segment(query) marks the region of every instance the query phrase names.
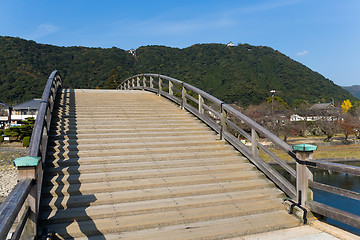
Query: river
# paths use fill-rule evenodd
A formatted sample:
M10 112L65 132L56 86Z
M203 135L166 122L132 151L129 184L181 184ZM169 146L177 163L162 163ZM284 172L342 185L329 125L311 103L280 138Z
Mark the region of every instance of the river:
M311 169L314 175L314 181L346 189L357 192L360 192L360 177L358 176L350 175L342 173L332 172L325 170L315 169ZM328 205L345 211L360 215L360 201L321 191L314 189L313 194L314 196L314 200ZM333 219L327 218L326 222L342 228L352 232L360 236L360 229L353 227L337 221ZM275 167L279 172L289 180L294 183L295 179L293 178L283 170L281 170L277 167ZM356 163L352 163L352 165L360 166L360 162Z

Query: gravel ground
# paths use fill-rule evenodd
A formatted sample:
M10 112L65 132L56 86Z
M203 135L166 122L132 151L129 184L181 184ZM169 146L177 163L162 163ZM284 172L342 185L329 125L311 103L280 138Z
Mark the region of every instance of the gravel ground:
M17 171L12 162L15 159L22 156L26 156L27 152L27 148L23 148L22 145L17 143L5 144L1 143L0 146L0 203L4 200L14 187L17 182Z

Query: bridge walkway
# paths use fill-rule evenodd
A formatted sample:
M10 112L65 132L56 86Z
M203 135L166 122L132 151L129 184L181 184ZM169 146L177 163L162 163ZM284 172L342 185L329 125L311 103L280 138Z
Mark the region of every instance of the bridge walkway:
M63 89L54 111L44 177L40 216L40 227L55 234L62 239L219 239L235 237L298 226L300 222L283 210L282 199L284 195L279 189L232 147L219 138L213 131L192 115L166 99L145 91L95 90L77 90Z

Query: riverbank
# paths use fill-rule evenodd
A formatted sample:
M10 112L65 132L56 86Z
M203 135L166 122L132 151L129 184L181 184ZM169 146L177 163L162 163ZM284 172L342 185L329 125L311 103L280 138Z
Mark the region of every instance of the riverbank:
M360 144L341 144L337 143L333 145L323 145L321 141L314 141L314 139L311 139L313 141L309 141L310 139L300 139L296 141L289 141L288 144L291 145L306 143L312 144L318 146L317 150L314 151L313 158L319 160L327 161L336 162L347 164L351 164L354 162L360 162ZM278 156L279 158L288 163L294 163L294 160L285 152L279 148L275 148L262 142L262 144L267 145L268 149ZM260 150L260 157L264 159L267 162L271 164L276 163L275 161L264 152Z
M15 186L17 182L17 171L13 164L13 160L17 158L22 156L26 156L27 152L27 148L22 147L22 143L0 143L0 203L4 201L4 200Z

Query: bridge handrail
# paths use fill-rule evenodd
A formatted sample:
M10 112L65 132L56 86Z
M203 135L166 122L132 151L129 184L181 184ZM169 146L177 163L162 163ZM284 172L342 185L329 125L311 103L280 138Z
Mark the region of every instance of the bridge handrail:
M312 211L324 216L331 218L357 228L360 228L360 216L325 204L315 201L311 198L305 202L305 206L309 208ZM353 175L360 176L360 167L324 161L310 159L310 160L300 162L299 164L306 167L316 168L331 171ZM308 186L308 192L311 193L312 189L316 189L322 191L338 195L343 197L350 198L355 200L360 201L360 193L353 191L314 181L311 177L305 176L306 181Z
M274 169L269 164L259 157L258 148L262 149L266 148L257 141L257 132L267 138L277 146L286 151L291 156L296 158L294 153L291 151L291 147L269 131L224 102L200 89L182 81L166 76L158 74L145 73L136 75L128 78L121 83L117 89L141 89L155 92L168 98L179 104L184 108L193 113L217 132L225 139L241 152L262 171L281 189L290 197L295 199L296 195L296 188ZM246 133L242 134L245 137L252 143L252 150L250 150L230 132L226 131L226 127L235 124L225 117L226 114L230 114L240 120L246 123L252 130L251 136L246 135ZM294 177L296 177L295 171L287 164L278 158L273 159ZM173 92L175 83L182 87L181 93L182 93L181 99L175 96ZM217 117L222 119L220 126L215 122L217 121L203 113L204 109L212 113ZM162 91L163 80L168 80L169 93ZM204 103L204 99L208 100L211 104L220 107L220 112ZM187 99L189 99L198 105L198 109L187 103ZM198 95L199 101L187 93L188 90ZM153 84L158 84L158 88L153 87ZM240 128L234 130L242 131ZM145 84L149 81L149 85ZM172 86L170 87L170 82Z
M360 167L353 166L309 159L305 160L300 158L290 145L285 142L265 128L226 103L207 93L185 82L166 76L158 74L144 73L127 78L116 88L121 90L130 89L146 90L156 93L173 101L196 116L218 133L227 141L244 155L283 191L300 206L305 206L322 215L330 217L356 227L360 226L359 216L317 202L310 199L305 200L300 198L304 193L313 188L360 200L360 194L356 192L351 191L315 182L306 175L299 174L299 170L296 171L263 145L257 140L259 134L269 140L277 147L281 149L294 159L298 168L309 166L322 169L341 172L348 174L360 175ZM296 180L296 188L259 156L259 148L274 160ZM251 150L235 136L235 134L227 130L228 127L247 139L251 142ZM231 120L231 117L249 126L251 130L251 134L239 127L235 122ZM211 112L212 116L206 116L205 111ZM306 190L299 185L306 183ZM219 109L217 110L210 106L210 104ZM211 103L206 105L205 99ZM188 99L192 104L187 103ZM168 83L163 82L165 79ZM164 91L167 87L168 91Z
M0 239L5 239L14 223L15 220L19 213L19 209L24 209L24 213L21 215L20 220L15 231L10 239L19 239L25 225L25 224L29 218L33 221L34 227L33 226L34 235L36 235L36 228L39 210L40 199L43 175L43 167L46 157L46 151L48 139L48 133L50 128L52 113L55 101L56 94L62 83L59 73L55 70L50 75L48 79L42 95L40 106L34 126L27 156L32 157L42 157L35 169L31 175L35 176L29 178L29 173L19 176L19 182L0 206L0 213L1 217L0 222ZM3 216L8 216L7 218L3 218Z

